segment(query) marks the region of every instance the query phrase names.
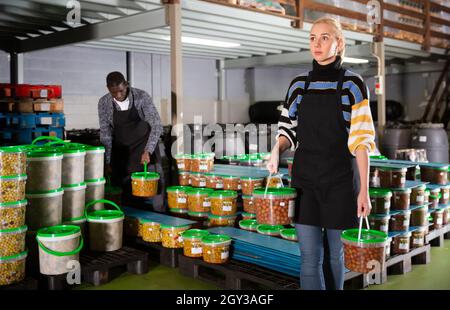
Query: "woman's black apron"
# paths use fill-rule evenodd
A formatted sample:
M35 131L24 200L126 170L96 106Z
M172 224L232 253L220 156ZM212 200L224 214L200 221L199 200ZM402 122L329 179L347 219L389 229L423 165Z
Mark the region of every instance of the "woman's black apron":
M146 147L151 130L151 126L148 123L141 119L135 106L132 94L130 89L129 93L130 103L129 109L124 111L118 110L114 101L112 103L114 108L113 113L113 142L111 160L113 184L120 186L123 190L122 199L122 205L138 207L143 207L143 199L131 195L131 173L143 171L144 167L141 163L141 157ZM162 163L161 156L158 143L151 157L151 163L148 167L148 171L155 171L159 173L161 177L158 189L158 195L153 198L153 207L155 211L165 211L164 200L164 176L161 163Z
M296 223L334 229L345 229L357 227L357 196L359 192L360 184L359 175L355 157L348 151L348 133L342 113L342 92L345 69L340 69L336 93L332 94L319 93L308 89L311 82L312 72L309 73L305 86L304 94L298 107L298 124L296 132L296 137L299 145L295 153L293 168L292 186L300 190L296 204Z

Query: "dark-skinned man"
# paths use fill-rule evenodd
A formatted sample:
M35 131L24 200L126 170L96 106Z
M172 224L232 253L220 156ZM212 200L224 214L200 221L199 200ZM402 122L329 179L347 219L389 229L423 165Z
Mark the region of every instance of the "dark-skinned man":
M163 195L164 191L164 181L158 142L163 130L160 117L149 94L142 90L131 87L120 72L112 72L107 75L106 82L109 93L100 98L98 106L100 129L100 141L106 148L105 169L106 174L112 176L112 183L123 188L122 205L133 206L142 206L142 200L136 198L131 195L131 176L133 172L143 171L143 163L149 163L149 171L157 171L161 176L158 196L154 197L153 204L155 211L164 211Z

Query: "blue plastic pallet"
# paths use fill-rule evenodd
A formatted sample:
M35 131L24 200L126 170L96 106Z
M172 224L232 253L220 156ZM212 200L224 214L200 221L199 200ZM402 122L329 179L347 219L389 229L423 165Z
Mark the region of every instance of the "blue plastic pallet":
M34 139L40 136L55 136L62 139L64 138L64 128L58 127L59 128L53 127L40 127L32 129L26 128L19 129L15 128L5 128L0 130L0 140L5 144L31 144Z
M65 127L65 117L64 113L47 113L0 113L0 126L7 128L36 128L41 126L60 127Z

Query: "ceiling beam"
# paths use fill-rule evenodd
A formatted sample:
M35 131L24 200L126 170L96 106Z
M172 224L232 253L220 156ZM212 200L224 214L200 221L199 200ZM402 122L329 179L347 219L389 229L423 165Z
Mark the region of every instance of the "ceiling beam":
M159 9L124 17L99 23L87 25L56 33L51 34L32 39L28 39L21 42L20 52L26 52L48 48L56 47L65 45L106 38L109 38L130 33L167 26L166 13L165 7Z

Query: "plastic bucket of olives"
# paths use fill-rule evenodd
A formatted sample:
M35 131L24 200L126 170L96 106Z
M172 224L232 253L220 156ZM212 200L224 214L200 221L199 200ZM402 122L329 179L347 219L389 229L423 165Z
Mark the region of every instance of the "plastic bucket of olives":
M362 229L362 222L360 222L360 228L344 230L341 235L341 239L344 247L344 259L346 268L354 272L367 273L378 267L382 270L385 260L385 252L388 236L386 233L379 231L367 229ZM368 222L366 217L367 228L369 226Z
M184 251L184 255L190 257L202 257L203 253L202 246L202 238L210 234L209 233L209 232L205 230L195 229L191 229L186 231L185 231L181 234L184 241L183 244Z
M226 235L208 235L202 238L203 254L203 260L208 263L217 264L222 264L227 262L229 258L229 254L231 242L231 238Z
M160 177L159 173L153 172L137 172L132 174L131 178L132 180L132 195L139 197L152 197L156 195L158 190L158 184Z

